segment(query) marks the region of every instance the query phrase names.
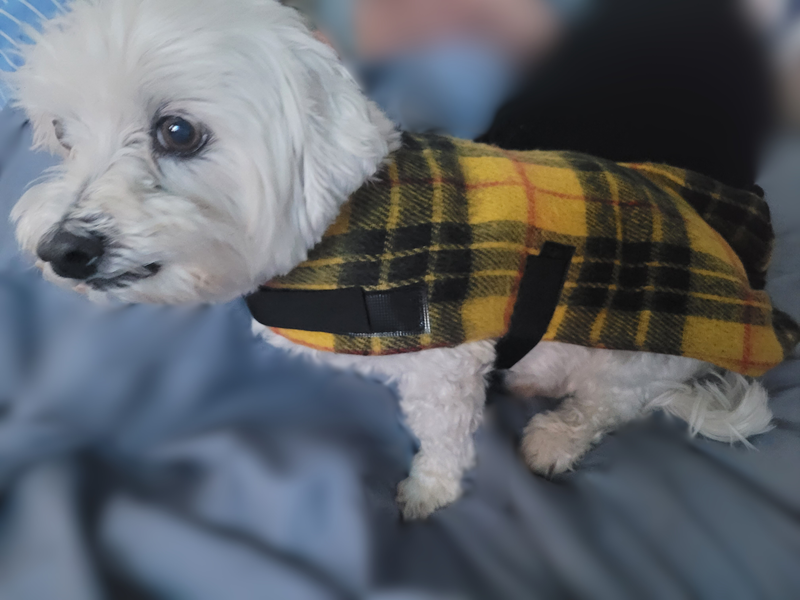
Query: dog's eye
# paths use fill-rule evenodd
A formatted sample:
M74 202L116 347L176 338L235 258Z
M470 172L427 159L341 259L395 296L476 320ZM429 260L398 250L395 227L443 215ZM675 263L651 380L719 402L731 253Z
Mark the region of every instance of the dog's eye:
M195 154L206 144L207 137L200 128L181 117L175 116L168 116L160 119L155 128L155 140L161 150L166 153L185 157Z
M55 118L52 122L54 129L55 135L57 139L66 150L71 150L71 146L65 142L65 132L64 127L61 121Z

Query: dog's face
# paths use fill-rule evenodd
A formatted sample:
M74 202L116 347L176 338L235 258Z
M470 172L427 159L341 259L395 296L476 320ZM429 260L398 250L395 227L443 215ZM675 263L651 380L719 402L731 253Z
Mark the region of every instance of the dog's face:
M64 163L26 193L13 212L19 240L48 278L99 299L109 296L132 302L166 302L223 301L244 293L301 262L335 216L342 202L379 168L394 137L390 124L361 94L331 51L313 38L294 11L271 0L76 0L71 12L49 24L36 44L24 50L25 65L12 79L19 103L33 122L36 144L64 156Z

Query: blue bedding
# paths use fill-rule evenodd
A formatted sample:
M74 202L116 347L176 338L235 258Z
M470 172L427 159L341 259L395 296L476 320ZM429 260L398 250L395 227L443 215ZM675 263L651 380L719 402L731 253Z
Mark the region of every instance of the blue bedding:
M63 10L64 0L0 0L0 71L12 71L19 66L19 58L15 53L19 45L29 40L25 33L26 27L36 27L42 20L52 17L59 11ZM0 110L5 105L8 99L8 92L0 78Z
M466 498L422 523L401 525L393 499L395 485L405 476L416 444L401 423L392 391L376 383L314 367L265 347L250 336L248 315L242 303L195 309L151 307L97 307L47 284L17 253L7 215L24 189L54 160L28 150L31 134L22 115L7 108L0 113L0 597L4 600L180 599L451 598L521 599L544 598L795 600L800 594L800 354L768 375L777 429L754 440L756 451L686 437L685 427L660 417L609 436L575 472L550 482L531 475L516 455L514 440L530 415L547 405L495 397L478 440L479 465L468 477ZM800 138L777 141L762 179L775 217L779 242L769 285L778 306L800 319ZM0 21L10 12L48 4L0 1Z

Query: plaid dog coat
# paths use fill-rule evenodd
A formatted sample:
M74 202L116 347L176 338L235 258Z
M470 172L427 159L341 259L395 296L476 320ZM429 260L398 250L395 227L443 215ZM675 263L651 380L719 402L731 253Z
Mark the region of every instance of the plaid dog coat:
M727 187L701 175L658 164L619 164L570 152L507 152L493 147L443 137L405 135L403 144L380 173L352 196L307 261L247 298L255 318L293 342L325 351L363 355L382 355L456 346L471 341L498 339L510 356L497 366L508 368L541 340L603 348L667 354L699 359L745 375L758 376L780 363L800 339L800 329L787 315L775 309L763 288L774 240L767 204L760 195Z

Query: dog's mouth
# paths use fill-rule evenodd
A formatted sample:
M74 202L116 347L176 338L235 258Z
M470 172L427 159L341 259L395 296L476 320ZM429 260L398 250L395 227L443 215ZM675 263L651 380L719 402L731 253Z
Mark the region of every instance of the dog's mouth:
M159 273L162 267L159 263L150 263L135 271L131 271L110 277L94 276L86 280L84 284L96 291L106 291L123 289L129 287L135 283L152 277Z

